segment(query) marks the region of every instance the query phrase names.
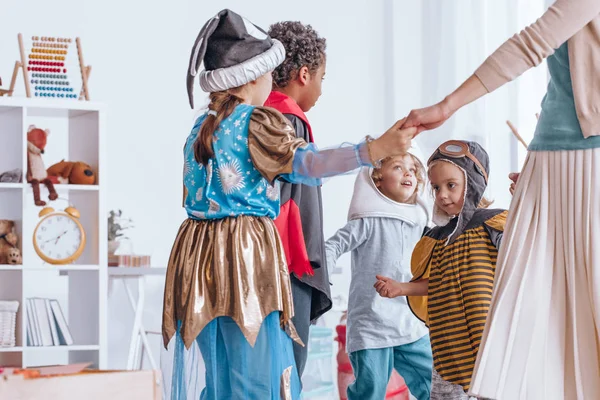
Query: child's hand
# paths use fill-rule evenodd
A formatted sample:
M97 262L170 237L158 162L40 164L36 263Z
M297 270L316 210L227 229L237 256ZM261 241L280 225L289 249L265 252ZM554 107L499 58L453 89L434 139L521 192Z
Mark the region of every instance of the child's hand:
M375 277L379 280L375 283L374 287L380 296L384 297L393 298L403 296L402 283L395 281L393 279L378 275Z
M405 154L411 148L411 142L417 131L417 127L402 128L402 126L405 122L405 118L398 121L380 137L372 142L371 145L372 156L374 160L381 160L390 156L401 155Z

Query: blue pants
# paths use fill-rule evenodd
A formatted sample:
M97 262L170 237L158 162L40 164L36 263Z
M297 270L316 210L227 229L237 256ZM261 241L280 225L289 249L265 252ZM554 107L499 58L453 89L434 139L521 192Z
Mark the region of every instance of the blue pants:
M433 362L429 334L414 342L399 346L387 348L360 350L349 354L355 377L355 382L348 387L347 394L348 400L383 400L386 394L386 390L393 368L403 377L412 395L419 400L429 400L430 394Z
M200 400L219 400L223 399L240 400L281 400L281 392L289 394L291 399L295 400L299 398L301 389L293 354L292 339L280 328L279 312L273 312L264 319L255 346L250 346L237 324L230 317L219 317L213 320L201 331L196 340L199 346L206 369L206 386L200 396ZM185 377L181 377L183 368L183 345L179 344L176 370L178 374L174 377L173 399L185 399Z

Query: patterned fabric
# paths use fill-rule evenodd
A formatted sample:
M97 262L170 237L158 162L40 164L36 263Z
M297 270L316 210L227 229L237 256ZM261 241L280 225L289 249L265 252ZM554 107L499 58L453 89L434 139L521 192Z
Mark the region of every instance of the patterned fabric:
M168 344L180 324L179 331L187 349L198 335L215 317L228 316L237 323L250 344L254 345L265 316L274 311L280 311L281 325L290 333L292 338L301 343L290 320L294 314L289 276L282 247L272 220L266 217L241 216L216 220L202 220L186 219L181 226L171 252L166 275L162 326L164 345Z
M187 193L184 204L190 218L199 219L218 219L231 216L244 215L275 218L279 211L279 184L275 182L271 184L253 162L253 158L249 146L248 130L255 107L247 105L239 105L230 116L223 121L214 135L213 147L215 155L206 166L196 162L194 155L194 144L206 115L198 118L187 140L184 151L184 183ZM269 149L281 153L281 161L276 167L280 173L291 172L294 148L305 142L294 142L290 140L277 149Z
M422 298L409 297L409 304L417 316L422 318L424 306L426 308L435 368L444 380L462 386L465 392L469 389L472 373L493 292L495 268L501 236L507 212L500 210L480 210L476 212L464 231L452 244L446 246L446 238L456 228L457 217L444 227L437 227L428 232L415 249L412 260L414 280L429 279L428 297Z

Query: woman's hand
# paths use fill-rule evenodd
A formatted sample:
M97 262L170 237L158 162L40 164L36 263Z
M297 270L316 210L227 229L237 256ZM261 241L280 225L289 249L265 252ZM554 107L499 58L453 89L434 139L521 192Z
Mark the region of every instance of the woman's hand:
M398 121L381 136L370 143L372 161L382 160L387 157L406 154L411 146L411 141L417 132L417 128L413 127L406 128L402 128L406 120L404 119Z
M418 127L417 135L425 130L435 129L440 126L458 110L462 107L468 104L486 94L488 92L480 80L474 75L472 75L453 92L446 97L443 101L431 106L411 111L403 127Z
M382 276L378 275L375 277L379 280L375 283L374 287L380 296L384 297L391 298L399 297L404 295L402 288L403 284L392 279Z
M453 113L451 110L447 100L445 100L434 105L420 109L412 110L407 117L403 127L417 127L417 134L418 134L425 130L429 130L434 129L442 125Z
M514 193L518 179L520 175L520 173L510 173L509 176L509 178L512 182L509 189L511 195L514 195Z

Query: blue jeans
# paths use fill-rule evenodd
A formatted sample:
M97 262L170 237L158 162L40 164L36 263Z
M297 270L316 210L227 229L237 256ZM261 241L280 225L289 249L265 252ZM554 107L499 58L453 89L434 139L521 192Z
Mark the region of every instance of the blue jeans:
M355 382L348 387L347 394L348 400L383 400L386 394L386 390L393 368L402 376L412 395L419 400L429 400L431 388L433 362L429 334L414 342L399 346L386 348L361 350L349 354L355 377Z

